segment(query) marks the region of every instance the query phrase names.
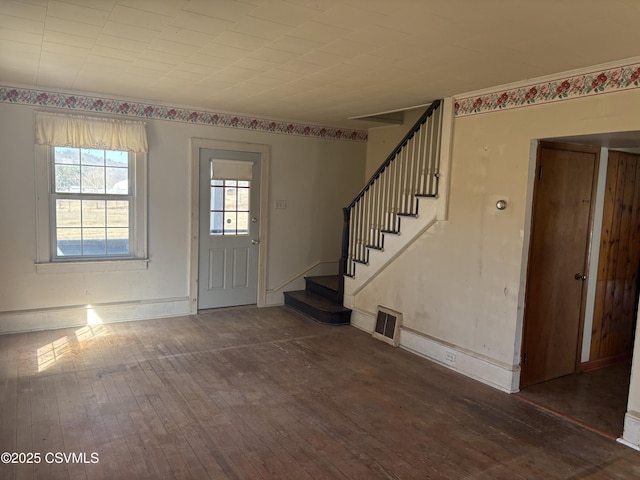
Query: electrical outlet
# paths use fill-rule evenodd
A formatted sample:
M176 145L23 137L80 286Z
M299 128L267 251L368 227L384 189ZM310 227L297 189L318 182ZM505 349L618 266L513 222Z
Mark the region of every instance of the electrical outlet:
M456 363L456 353L452 351L446 351L445 354L445 362L452 365Z

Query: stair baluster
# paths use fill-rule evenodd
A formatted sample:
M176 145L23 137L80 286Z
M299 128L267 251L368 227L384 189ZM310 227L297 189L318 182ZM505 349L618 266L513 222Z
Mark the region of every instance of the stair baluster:
M355 263L368 263L370 248L382 250L384 244L384 234L399 233L400 227L400 216L406 215L414 216L418 214L418 206L417 197L436 197L438 192L440 137L442 114L441 101L437 100L431 104L351 203L344 210L343 243L341 251L340 268L340 286L339 291L342 299L344 291L344 276L354 276L356 270Z

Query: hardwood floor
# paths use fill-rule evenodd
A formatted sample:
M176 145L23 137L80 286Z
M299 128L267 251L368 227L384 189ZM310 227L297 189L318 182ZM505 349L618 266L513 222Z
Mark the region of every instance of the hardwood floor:
M614 439L619 437L623 434L624 418L627 408L631 368L630 362L625 362L596 370L569 375L525 388L517 394L521 399L531 402Z
M212 311L193 316L0 336L0 452L40 452L41 463L24 465L0 464L0 478L77 479L193 478L203 479L406 479L637 478L640 474L640 453L553 416L526 403L411 354L378 341L351 326L321 326L283 306L263 309L245 308ZM73 453L86 453L87 463L48 462ZM46 452L60 452L58 457L45 457ZM99 461L91 464L93 451Z

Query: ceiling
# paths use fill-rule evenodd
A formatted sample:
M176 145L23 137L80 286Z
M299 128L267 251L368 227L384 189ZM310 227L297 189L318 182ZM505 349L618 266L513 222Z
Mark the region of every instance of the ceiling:
M633 57L639 55L637 25L640 20L640 0L309 0L0 0L0 82L138 99L194 108L357 128L375 125L347 118L423 105L439 98L521 80Z

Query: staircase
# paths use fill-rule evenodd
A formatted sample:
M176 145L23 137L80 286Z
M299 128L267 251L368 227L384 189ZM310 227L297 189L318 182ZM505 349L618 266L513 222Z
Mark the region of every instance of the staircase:
M438 214L440 208L446 211L446 200L438 202L441 171L440 159L443 122L443 101L437 100L430 105L350 204L344 210L341 256L338 276L306 277L306 290L285 293L285 303L322 323L331 324L345 324L350 322L351 311L342 305L353 306L355 295L419 236L445 215ZM450 102L446 108L450 112Z
M338 274L327 276L305 277L306 289L284 293L285 300L285 304L321 323L332 325L342 325L350 323L351 310L342 306L342 299L339 293L339 286L340 282Z

